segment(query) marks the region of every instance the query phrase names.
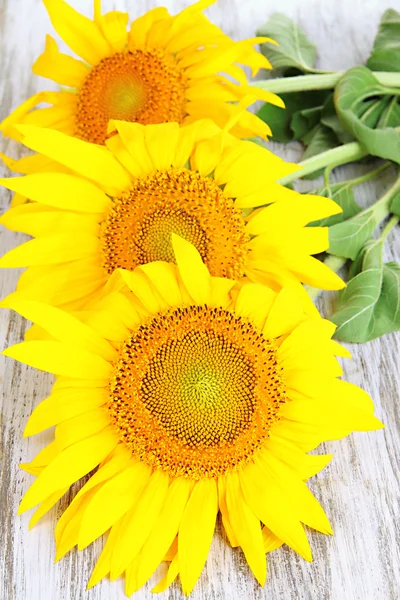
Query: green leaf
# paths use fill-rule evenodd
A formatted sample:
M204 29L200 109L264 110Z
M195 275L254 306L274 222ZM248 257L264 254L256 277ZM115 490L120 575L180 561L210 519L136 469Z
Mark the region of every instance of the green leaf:
M378 224L374 210L367 210L360 212L351 218L329 228L329 248L327 252L336 256L355 260L361 249L370 238Z
M339 118L335 110L333 93L330 93L326 99L322 109L321 118L321 123L332 130L336 135L341 143L347 143L354 140L354 136L347 132Z
M279 69L296 68L303 72L313 73L317 71L312 67L314 67L316 56L316 47L308 38L301 28L293 21L283 14L275 13L270 18L263 26L258 29L257 35L269 37L277 42L279 46L267 42L261 45L261 51L270 61L274 69Z
M400 126L400 109L398 103L398 90L394 90L380 84L369 70L365 67L356 67L346 72L339 81L335 89L334 96L335 107L338 115L346 129L373 155L388 159L400 164L400 132L395 128Z
M285 109L280 108L267 103L262 106L257 115L271 127L274 141L280 142L284 142L301 139L309 130L313 128L318 121L322 110L323 104L329 92L324 90L320 91L295 92L280 95L285 104Z
M400 14L392 9L388 9L383 13L377 35L375 39L372 53L367 62L368 68L374 71L383 71L396 72L400 71Z
M308 134L302 138L307 147L302 158L303 161L315 155L319 154L335 147L339 144L336 135L329 129L320 123ZM313 178L317 177L313 172Z
M339 340L349 342L366 342L385 334L398 330L400 326L400 265L394 262L383 264L382 252L384 239L371 240L363 249L357 260L359 272L348 283L346 288L340 292L338 298L337 311L329 318L338 326L334 337Z
M309 226L324 226L331 227L348 219L359 213L361 210L354 197L353 185L353 181L350 180L316 189L309 193L330 198L334 201L342 208L343 212L339 214L314 222Z

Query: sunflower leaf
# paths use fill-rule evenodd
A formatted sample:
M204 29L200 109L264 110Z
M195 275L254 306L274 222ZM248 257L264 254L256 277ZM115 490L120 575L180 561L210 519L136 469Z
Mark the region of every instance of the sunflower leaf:
M334 225L329 228L329 254L350 259L355 260L360 251L364 245L370 238L379 222L373 210L365 210L342 222Z
M382 335L400 329L400 265L394 262L383 264L382 252L384 239L380 238L369 242L365 245L355 263L355 270L359 272L348 282L347 286L338 296L337 310L329 319L338 326L334 338L342 341L362 343L376 338Z
M388 9L383 13L376 38L374 42L373 50L366 63L369 69L376 71L383 71L396 72L400 71L400 13L392 9Z
M346 129L373 155L388 159L400 164L400 132L396 128L400 127L400 108L398 102L398 91L381 85L370 71L365 67L355 67L345 73L336 86L334 96L335 107L338 115Z
M302 138L303 143L307 146L302 158L303 161L321 153L334 148L339 145L338 140L334 132L320 123L318 123L315 127ZM305 179L314 179L318 177L323 173L324 169L320 169L302 177Z
M318 123L322 110L324 102L329 92L322 90L321 91L303 92L295 92L280 95L285 104L285 109L280 108L268 103L264 104L258 112L257 116L266 122L271 128L273 135L273 140L279 142L284 142L301 139L311 129Z
M266 23L257 30L257 35L270 37L280 45L278 46L267 42L261 45L261 51L270 61L274 69L279 69L286 70L289 68L295 68L303 72L312 73L317 72L314 68L316 57L316 47L308 38L304 32L296 23L286 16L279 13L274 13Z
M323 106L321 114L321 123L332 130L336 135L340 142L347 143L354 140L354 136L347 132L339 118L335 110L333 93L330 93L326 99Z

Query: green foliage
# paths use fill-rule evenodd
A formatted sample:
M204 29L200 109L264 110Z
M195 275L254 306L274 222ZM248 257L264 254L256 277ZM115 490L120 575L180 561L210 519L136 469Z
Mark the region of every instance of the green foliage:
M396 72L400 71L400 13L392 9L388 9L384 13L381 20L377 35L375 39L372 53L367 62L368 68L375 71L383 71Z
M388 159L400 164L400 132L394 128L400 125L400 111L398 100L400 91L381 85L370 71L365 67L356 67L346 72L336 86L334 96L335 108L340 119L346 128L372 155Z
M316 48L303 31L294 21L282 14L274 13L264 25L257 30L257 35L269 37L276 41L280 45L276 45L267 42L261 45L261 51L270 61L274 69L286 70L289 68L294 68L303 72L312 73L317 72L314 68L316 56Z
M385 334L398 330L400 326L400 265L394 262L384 264L382 254L384 239L380 238L367 243L361 252L355 264L356 275L348 282L347 287L338 295L337 310L330 318L337 326L335 338L342 341L353 342L366 342Z
M323 107L325 100L329 93L329 91L298 92L281 94L281 97L285 104L285 109L280 108L267 103L262 106L257 115L270 126L273 134L273 140L279 142L286 142L294 140L301 140L311 130L317 125L321 117Z
M355 260L358 254L364 245L370 238L378 224L374 211L363 211L350 218L329 228L329 253L340 257L349 258Z

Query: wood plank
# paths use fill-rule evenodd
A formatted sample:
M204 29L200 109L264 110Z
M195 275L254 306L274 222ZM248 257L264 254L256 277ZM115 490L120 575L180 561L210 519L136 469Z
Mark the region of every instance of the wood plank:
M261 590L252 577L240 551L230 549L219 527L207 565L191 597L195 600L231 598L235 600L315 600L397 600L400 594L399 511L400 416L399 411L400 388L398 374L400 336L396 334L353 348L354 360L345 365L345 377L367 390L375 400L378 415L387 425L383 432L354 434L344 441L324 444L320 451L336 452L332 464L311 481L310 486L326 509L335 531L333 539L309 532L315 562L309 565L285 547L268 556L269 574L265 588ZM101 548L100 540L83 553L73 551L57 565L53 565L54 557L53 525L72 495L67 498L28 534L29 515L16 516L19 500L33 478L18 469L18 464L31 459L50 438L49 432L27 440L22 439L24 426L33 407L49 393L51 377L0 357L0 373L3 381L1 438L0 549L0 598L6 600L119 600L124 598L123 583L105 581L89 592L83 592L95 559ZM387 7L397 3L379 0L338 0L334 3L320 0L280 0L278 9L298 21L317 44L319 52L319 68L344 69L363 62L369 53L380 14ZM47 82L31 76L30 64L44 47L44 33L53 31L40 0L1 0L0 5L0 119L28 96L40 89L50 89ZM257 0L221 0L207 11L215 22L236 39L254 35L255 29L267 19L277 6ZM0 317L1 345L8 346L21 340L26 325L19 316L2 311ZM377 184L369 183L360 187L358 194L360 202L369 203L388 183L383 176ZM138 14L157 4L148 0L106 2L105 7L124 9L128 6ZM16 271L4 271L0 279L0 298L14 289L17 279ZM0 234L0 254L19 243L24 236L2 230ZM387 258L400 260L400 235L398 231L391 234ZM300 147L295 144L285 150L274 143L273 149L282 156L295 161L300 157ZM170 600L183 598L179 585L175 584L160 598ZM21 150L13 143L3 139L2 151L17 157ZM91 11L91 0L75 0L70 3L87 14ZM175 13L189 3L182 0L169 0L164 4ZM331 295L326 293L321 304L323 310L330 311ZM140 600L150 597L150 584L135 596ZM8 205L9 193L2 189L0 195L2 209Z

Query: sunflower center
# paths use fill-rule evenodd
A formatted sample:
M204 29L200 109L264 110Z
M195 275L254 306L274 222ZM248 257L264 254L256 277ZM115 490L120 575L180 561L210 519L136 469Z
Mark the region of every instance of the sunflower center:
M250 460L268 436L271 427L279 417L279 408L286 400L274 345L260 334L249 321L226 310L206 307L192 306L174 309L154 317L140 327L122 347L110 387L109 413L123 440L135 456L155 468L161 468L171 475L198 479L202 477L216 477Z
M77 135L87 141L104 144L107 136L107 127L109 119L116 119L147 124L153 124L173 121L181 122L185 116L185 95L186 85L183 72L178 66L174 57L157 50L147 50L135 49L135 50L118 53L104 59L90 71L79 92L76 117Z
M185 169L172 168L165 171L158 171L146 177L138 178L130 189L114 200L113 206L102 225L101 242L104 269L110 274L117 268L133 269L142 264L156 260L174 261L171 239L171 233L178 234L196 247L212 275L224 277L238 278L243 275L246 261L248 236L245 231L245 224L240 211L235 207L234 203L212 179L202 177L196 172Z

